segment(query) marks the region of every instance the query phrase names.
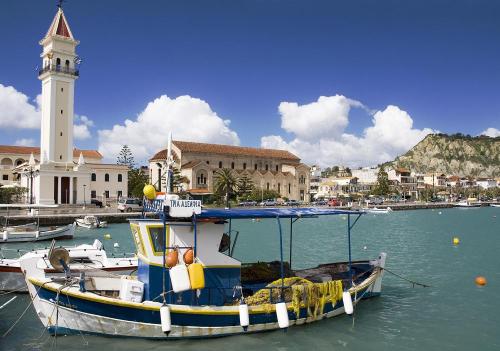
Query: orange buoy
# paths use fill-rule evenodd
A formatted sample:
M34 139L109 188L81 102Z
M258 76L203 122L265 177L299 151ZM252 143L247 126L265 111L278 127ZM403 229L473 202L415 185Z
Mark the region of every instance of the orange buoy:
M183 256L183 260L186 265L189 265L193 263L194 259L194 254L193 249L189 248L191 249L186 250Z
M167 267L171 268L177 265L178 263L178 253L177 249L175 249L168 252L166 260Z
M484 286L488 283L487 282L486 278L482 276L479 276L475 278L475 281L476 285L480 286Z

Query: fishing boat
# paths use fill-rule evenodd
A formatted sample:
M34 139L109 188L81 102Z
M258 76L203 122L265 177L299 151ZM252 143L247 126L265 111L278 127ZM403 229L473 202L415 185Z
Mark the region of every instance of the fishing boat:
M157 339L175 339L215 337L282 329L344 314L352 314L354 306L362 300L380 295L386 258L385 252L373 260L353 261L351 253L351 231L365 212L325 208L203 209L199 200L181 200L178 195L168 193L157 196L152 185L144 187L144 213L142 218L129 220L138 259L137 277L109 277L96 280L90 272L76 278L70 275L69 256L63 249L49 252L49 258L53 265L66 275L65 279L49 277L40 264L41 256L30 252L21 257L20 263L37 316L50 333L57 334L84 333ZM344 262L324 263L308 269L293 269L293 227L295 222L345 214L348 247L347 258ZM231 229L233 220L267 219L275 221L277 235L268 238L278 243L277 261L243 264L232 255L240 233ZM172 188L171 135L167 152L167 190ZM289 226L289 258L285 258L284 225ZM325 246L327 241L317 244Z
M105 221L100 221L96 216L92 215L88 215L83 218L77 218L75 221L78 226L89 229L99 228L103 228L107 227L107 222Z
M50 277L42 267L40 255L29 253L21 257L20 263L38 316L51 333L87 332L107 335L152 338L183 338L220 336L277 329L316 321L344 313L352 313L353 305L366 298L380 295L386 255L382 254L374 260L356 261L349 260L335 263L324 263L310 269L292 270L291 258L285 263L282 227L285 221L293 228L294 221L321 216L347 215L349 243L351 229L364 212L311 208L265 209L250 210L236 209L201 209L201 203L171 197L164 200L145 201L147 209L156 213L158 218L131 219L130 225L138 256L138 279L125 279L118 277L94 278L90 272L83 278L68 277L64 279ZM254 264L243 264L230 255L219 251L224 237L226 222L255 218L276 219L278 231L276 238L280 243L280 262L263 264L269 274L263 277L255 277L251 270ZM183 258L168 268L167 262L174 253ZM233 251L238 236L233 235L226 252ZM194 258L188 266L184 259L190 249Z
M65 248L69 255L69 266L72 276L77 276L83 271L93 271L95 275L106 276L106 273L119 274L117 275L130 274L137 270L137 259L135 256L127 257L109 257L100 241L96 239L92 245L86 244ZM27 292L27 286L20 266L20 262L19 258L15 259L9 258L0 258L0 291L6 291ZM42 258L39 262L40 266L48 276L56 277L62 275L53 268L48 259L49 248L33 250L33 255L38 255ZM2 257L4 251L9 249L2 249Z
M459 201L459 202L454 205L455 207L464 208L468 208L481 207L481 205L477 200L476 198L470 198L468 199Z

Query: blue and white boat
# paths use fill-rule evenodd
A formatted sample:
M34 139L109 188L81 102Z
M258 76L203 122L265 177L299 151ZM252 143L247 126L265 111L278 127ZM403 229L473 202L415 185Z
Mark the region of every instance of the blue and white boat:
M351 230L365 212L321 208L202 209L200 200L182 200L176 195L168 194L157 197L145 190L144 209L144 218L129 220L138 260L137 276L114 275L94 277L90 271L77 278L70 274L64 249L56 248L48 255L51 263L66 272L66 278L48 276L40 266L41 257L35 253L28 253L21 258L20 262L37 315L45 327L53 334L84 333L158 339L205 338L274 330L314 322L345 313L352 314L354 305L366 298L377 296L381 293L386 256L383 252L377 259L362 261L351 261ZM298 219L346 215L348 250L346 262L324 263L309 269L294 270L292 264L293 225ZM279 242L278 261L264 263L243 264L232 256L239 233L230 230L233 220L266 219L276 220L277 235L270 239ZM285 224L290 226L290 247L285 249L290 253L287 261L284 254L284 233L282 229ZM168 171L167 188L171 176ZM329 245L319 241L317 245Z
M132 235L137 248L138 266L137 278L114 276L94 278L90 272L85 277L62 279L50 278L40 267L39 262L42 258L31 252L21 257L21 267L26 273L26 280L36 313L45 327L57 334L76 332L147 338L181 338L221 336L277 329L316 321L346 313L352 313L353 305L366 298L380 295L385 253L373 260L322 264L310 269L293 270L283 256L283 233L280 228L284 221L291 224L298 219L322 216L347 215L348 233L363 213L330 209L305 208L269 209L201 209L199 205L172 198L163 200L146 201L146 208L157 211L158 219L147 218L130 220ZM266 264L270 272L268 278L256 277L252 280L251 265L243 265L229 254L237 237L233 235L231 242L227 242L226 222L254 218L271 218L277 221L278 233L274 239L280 242L279 262ZM180 256L192 248L196 264L201 264L204 282L193 283L182 260L174 268L167 268L166 259L172 250L179 250ZM176 203L193 215L189 217L172 217Z

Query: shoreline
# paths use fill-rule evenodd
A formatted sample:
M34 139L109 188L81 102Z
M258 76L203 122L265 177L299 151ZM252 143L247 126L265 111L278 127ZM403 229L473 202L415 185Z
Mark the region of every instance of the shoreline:
M116 212L109 212L98 209L87 208L86 210L79 208L72 207L74 212L70 213L60 213L56 210L51 213L45 211L38 216L34 216L23 214L9 215L8 220L9 224L16 225L39 220L40 226L55 225L66 225L74 222L76 218L80 218L86 215L95 215L100 219L109 223L127 223L129 218L137 218L141 216L142 212L130 212L126 213ZM427 209L433 209L454 208L455 203L407 203L405 204L384 204L376 206L370 206L369 208L375 207L382 209L389 207L394 211L420 210ZM355 210L360 208L355 206L339 206L334 208L346 210L351 209ZM0 216L0 224L4 225L7 216L3 212ZM490 202L486 203L481 203L481 207L486 207L490 205Z

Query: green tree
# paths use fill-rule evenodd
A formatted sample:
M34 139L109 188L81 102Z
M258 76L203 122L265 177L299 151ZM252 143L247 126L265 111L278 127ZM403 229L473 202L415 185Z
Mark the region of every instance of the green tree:
M251 193L254 188L254 186L253 181L246 175L242 175L238 180L237 188L238 194L239 197L246 198Z
M3 204L17 203L21 203L22 201L23 196L28 192L28 189L24 187L18 187L8 188L0 187L0 203Z
M177 167L172 167L172 180L171 189L174 193L178 193L181 192L181 185L184 183L189 183L189 181L186 177L182 176L180 171ZM162 182L166 183L167 185L166 179L167 173L166 175L166 171L162 176Z
M272 199L276 199L281 197L280 193L276 192L278 191L272 190L260 189L254 188L254 189L248 197L248 200L256 201L259 202L263 200Z
M373 192L376 195L385 195L389 194L389 189L390 191L389 185L389 181L387 172L385 170L384 166L381 166L378 173L377 178L377 184Z
M117 164L123 165L127 165L130 169L134 169L135 167L135 163L133 155L130 148L129 148L127 144L123 145L121 150L117 158Z
M220 195L224 194L226 207L229 207L229 203L231 195L236 194L238 190L238 177L234 174L232 170L224 168L225 169L220 169L215 172L214 192L220 196Z
M140 198L144 197L143 196L143 189L145 185L149 182L149 176L140 169L134 168L133 169L129 169L128 174L128 196Z

